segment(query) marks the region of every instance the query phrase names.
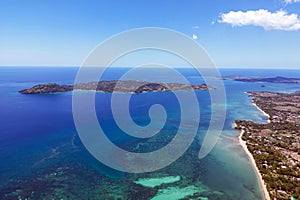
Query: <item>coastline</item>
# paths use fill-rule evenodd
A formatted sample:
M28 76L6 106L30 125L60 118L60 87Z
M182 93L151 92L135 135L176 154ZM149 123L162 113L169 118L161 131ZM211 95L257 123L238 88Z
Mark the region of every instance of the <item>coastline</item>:
M246 143L246 141L242 140L242 137L244 133L244 130L241 130L241 133L238 138L239 138L239 142L244 151L247 155L250 161L259 180L259 184L263 193L264 199L269 200L271 200L269 194L267 190L266 185L261 175L257 166L254 158L250 151L248 149ZM235 122L234 125L236 126Z
M251 102L251 104L255 107L268 118L267 122L270 123L271 123L270 116L269 114L268 114L259 107L254 103L253 98L251 95L252 94L247 93L249 92L243 92L248 95L249 97L250 95L252 99Z
M243 140L242 137L244 133L244 130L241 130L241 132L239 136L239 142L242 147L244 151L247 155L250 161L259 180L259 184L263 193L264 198L267 200L271 200L269 193L266 187L266 185L258 168L254 158L250 151L249 151L247 146L246 141ZM270 116L269 114L268 114L255 104L253 100L252 99L251 104L255 107L262 113L267 117L267 123L271 123ZM236 126L235 122L234 125Z
M235 120L235 129L241 130L241 134L239 137L239 141L242 147L249 157L260 180L262 191L264 191L264 199L299 199L300 197L298 190L300 183L298 177L300 170L298 163L300 162L300 158L297 153L300 139L299 118L299 112L300 108L299 104L300 98L300 93L285 93L267 92L248 92L249 97L252 97L252 105L254 106L265 115L269 117L268 123L263 120L259 120L259 122L255 122L247 120ZM268 198L266 191L262 186L266 186L269 196ZM275 108L279 103L281 107Z
M259 107L252 101L252 105L256 107L259 111L263 113L263 115L264 115L268 118L267 122L270 123L271 123L270 116L269 114L268 114Z

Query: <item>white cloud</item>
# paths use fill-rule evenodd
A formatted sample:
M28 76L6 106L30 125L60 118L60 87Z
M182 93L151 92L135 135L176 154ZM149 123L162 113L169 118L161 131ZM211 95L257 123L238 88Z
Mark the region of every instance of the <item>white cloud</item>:
M250 10L245 12L239 11L230 11L229 13L221 14L220 19L217 21L220 23L225 23L230 24L234 27L235 26L245 26L250 25L263 27L266 30L276 30L293 31L300 30L300 19L297 14L290 14L290 15L285 11L281 10L273 13L268 11L268 10L261 9L259 10ZM293 0L296 1L300 1L300 0ZM292 1L290 0L285 0L288 1Z
M194 34L193 33L192 38L195 40L199 39L198 38L198 36Z
M282 0L287 4L300 2L300 0Z

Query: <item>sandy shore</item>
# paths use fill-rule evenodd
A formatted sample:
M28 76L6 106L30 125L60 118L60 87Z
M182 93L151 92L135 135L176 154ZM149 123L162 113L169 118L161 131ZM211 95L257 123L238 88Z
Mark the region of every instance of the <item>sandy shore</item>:
M253 167L254 167L255 172L257 175L259 179L259 183L261 188L263 192L264 197L266 200L270 200L270 197L265 184L259 171L253 156L252 155L248 149L246 143L247 142L242 140L242 136L244 132L242 129L240 136L239 137L239 141L242 147L249 158Z
M260 108L253 102L252 101L252 105L253 105L260 111L268 118L268 123L272 122L270 120L270 115L265 112Z
M254 106L265 115L268 119L268 123L272 122L270 120L270 115L265 112L253 102L253 100L252 101L252 105ZM245 94L250 95L252 99L253 99L253 95L252 97L248 92L244 92Z

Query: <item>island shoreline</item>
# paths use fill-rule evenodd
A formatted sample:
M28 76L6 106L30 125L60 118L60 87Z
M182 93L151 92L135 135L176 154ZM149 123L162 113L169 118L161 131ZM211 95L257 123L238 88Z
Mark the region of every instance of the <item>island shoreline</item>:
M258 109L261 113L267 117L267 123L271 123L270 116L269 114L268 114L264 111L257 105L255 103L252 99L251 101L251 104ZM249 96L250 94L247 92L243 92Z
M261 173L260 173L254 158L250 151L249 151L247 146L246 141L243 140L242 137L244 133L244 130L239 131L241 132L238 138L239 142L239 143L243 149L249 159L250 162L252 166L259 181L259 184L265 200L271 200L270 196L265 183L262 177ZM236 123L234 123L234 124L236 128Z
M247 155L254 170L258 179L259 179L259 183L261 190L263 193L265 199L267 200L271 200L269 193L266 186L265 182L262 177L261 173L260 173L255 160L253 156L249 150L247 146L246 141L243 140L242 137L245 131L241 129L240 134L238 138L239 142L239 143ZM255 104L253 100L252 99L251 104L255 107L268 118L267 122L270 123L270 115L268 114ZM234 123L234 127L237 127L237 125L238 124ZM245 93L249 95L246 91Z
M259 107L252 101L252 105L256 107L261 113L267 117L267 123L271 123L270 116L269 114L268 114Z
M104 81L94 82L82 83L71 85L60 85L56 83L49 83L36 85L26 89L20 90L19 93L24 94L51 94L55 93L68 92L78 90L95 91L99 92L112 93L118 92L125 93L137 94L149 92L155 92L178 91L183 91L206 90L211 89L214 87L204 84L193 84L173 83L169 83L149 82L137 80L112 80L108 81Z
M270 197L264 196L265 199L300 199L299 191L300 185L299 179L300 169L299 145L300 131L299 127L300 125L300 92L288 93L269 92L265 91L261 91L257 92L246 92L252 99L251 103L266 116L269 118L268 123L263 120L256 122L245 120L235 120L235 129L242 131L239 137L239 141L242 147L247 154L261 182L260 181L265 195L265 187Z

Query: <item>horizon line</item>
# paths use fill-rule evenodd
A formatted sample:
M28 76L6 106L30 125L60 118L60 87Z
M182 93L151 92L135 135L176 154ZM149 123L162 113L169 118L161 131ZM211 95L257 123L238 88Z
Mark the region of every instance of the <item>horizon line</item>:
M41 68L45 67L50 68L79 68L82 66L70 65L32 65L0 65L1 69L3 67L24 67ZM217 69L280 69L293 70L300 69L300 65L299 67L223 67L225 66L220 67L216 66ZM134 68L131 66L110 66L108 67L115 68ZM174 68L191 68L191 66L174 66ZM144 67L147 68L162 68L160 67ZM99 67L97 66L88 66L91 67ZM204 67L203 67L205 69L209 69ZM103 67L105 66L100 66Z

